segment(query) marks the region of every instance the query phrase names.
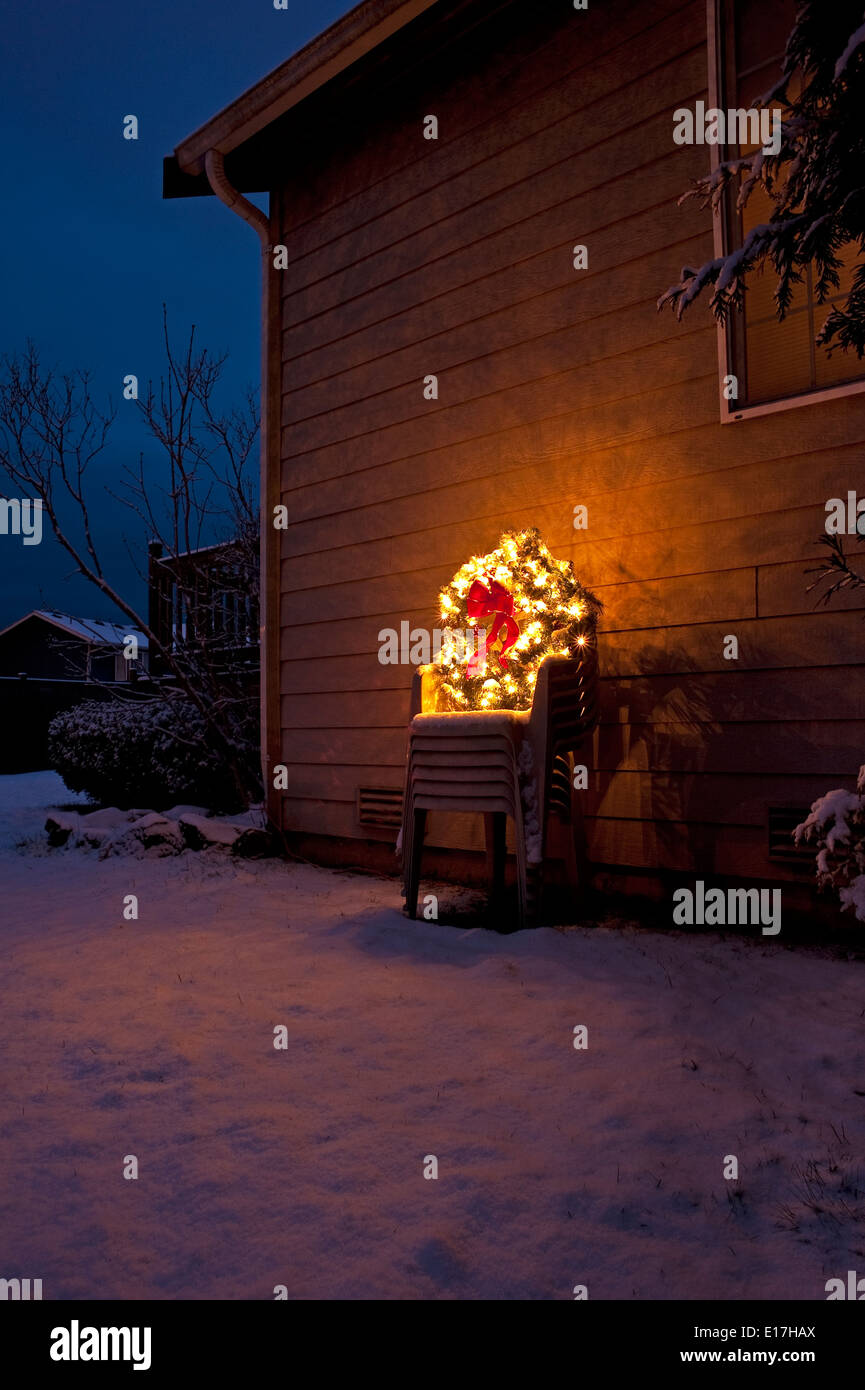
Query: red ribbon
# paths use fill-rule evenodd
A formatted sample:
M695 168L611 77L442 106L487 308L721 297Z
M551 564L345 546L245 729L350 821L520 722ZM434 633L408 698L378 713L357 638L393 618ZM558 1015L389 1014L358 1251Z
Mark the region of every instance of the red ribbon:
M502 646L496 655L502 670L507 669L508 662L504 654L516 641L519 635L519 626L513 617L514 597L496 580L488 577L490 585L486 585L479 579L472 583L467 600L468 619L474 624L480 619L491 614L495 615L493 625L487 637L487 645L491 646L502 633ZM469 660L466 670L467 677L475 674L481 659L481 653L477 650Z

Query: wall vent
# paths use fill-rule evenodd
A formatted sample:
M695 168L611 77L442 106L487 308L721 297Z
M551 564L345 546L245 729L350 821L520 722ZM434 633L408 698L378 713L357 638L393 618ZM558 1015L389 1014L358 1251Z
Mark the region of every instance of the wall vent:
M359 824L399 830L402 821L403 793L401 788L357 787L357 816Z
M813 873L816 850L812 845L796 845L792 838L795 827L806 819L810 808L798 806L768 806L768 856L771 861L786 864L792 867L810 869Z

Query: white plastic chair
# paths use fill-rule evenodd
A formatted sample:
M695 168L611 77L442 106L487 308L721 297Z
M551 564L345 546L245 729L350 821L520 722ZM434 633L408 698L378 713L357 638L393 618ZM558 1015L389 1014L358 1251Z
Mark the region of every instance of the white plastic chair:
M550 813L570 823L567 864L572 883L578 883L580 854L574 830L580 819L574 797L572 773L573 754L579 751L598 722L598 673L596 648L588 647L577 657L548 657L541 663L530 712L493 710L439 713L435 709L436 673L417 672L413 684L403 810L402 849L405 872L406 909L410 918L416 917L423 843L429 811L469 811L484 814L490 889L494 899L501 894L504 876L506 817L513 818L518 892L518 920L521 927L534 918L541 884Z

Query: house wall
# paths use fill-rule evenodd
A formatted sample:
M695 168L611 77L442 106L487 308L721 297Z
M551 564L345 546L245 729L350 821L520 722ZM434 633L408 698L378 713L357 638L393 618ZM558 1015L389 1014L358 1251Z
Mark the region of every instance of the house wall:
M436 6L439 46L429 38L373 83L316 108L271 206L291 264L280 273L282 349L282 499L291 522L280 538L279 660L281 749L290 787L275 800L287 832L393 842L392 833L359 826L355 803L357 785L401 786L411 668L378 664L378 631L401 621L434 626L438 589L468 556L491 548L504 528L534 525L608 605L600 636L604 717L590 757L589 855L598 865L782 878L793 872L767 859L767 804L805 805L829 785L851 785L863 748L861 595L816 613L805 570L820 558L825 499L847 493L865 433L865 395L720 425L716 329L703 302L680 324L654 304L682 267L713 255L711 217L693 200L677 208L677 198L708 165L708 148L673 145L673 109L708 97L706 0L610 0L578 13L565 4ZM481 826L441 821L431 831L439 845L477 846ZM422 378L437 373L439 400L423 399ZM588 246L589 269L573 270L574 244ZM421 136L426 114L438 116L439 140ZM577 503L588 506L588 531L572 529ZM723 658L726 635L739 638L738 661Z

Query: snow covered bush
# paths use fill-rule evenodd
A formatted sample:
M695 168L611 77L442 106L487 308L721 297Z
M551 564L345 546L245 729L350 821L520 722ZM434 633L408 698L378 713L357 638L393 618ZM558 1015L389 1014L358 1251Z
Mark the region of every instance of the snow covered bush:
M223 761L208 743L205 722L192 704L184 699L160 699L137 701L88 701L58 715L49 726L49 763L71 790L88 794L95 801L124 808L139 807L162 809L177 803L193 803L231 812L239 808L236 784ZM254 754L242 729L237 740L242 757Z
M796 844L814 844L817 848L817 881L820 886L836 888L843 909L852 908L858 920L865 922L865 764L860 768L855 792L837 789L828 792L813 803L808 817L793 831Z

